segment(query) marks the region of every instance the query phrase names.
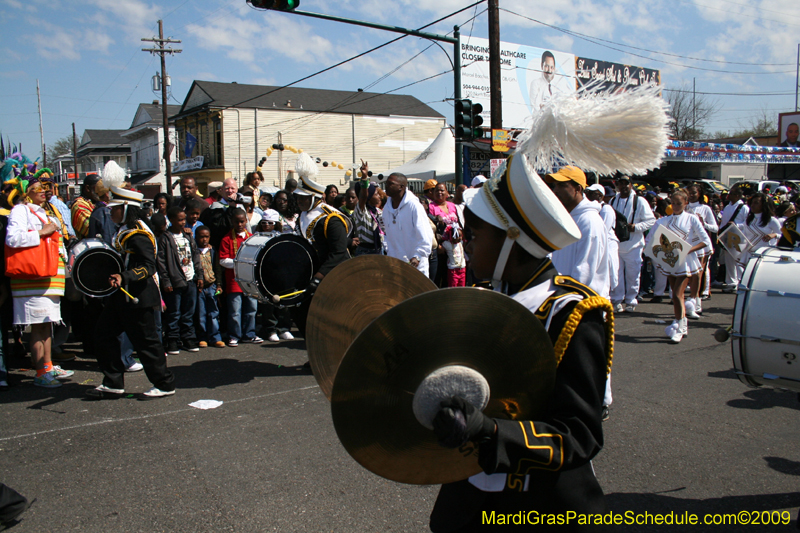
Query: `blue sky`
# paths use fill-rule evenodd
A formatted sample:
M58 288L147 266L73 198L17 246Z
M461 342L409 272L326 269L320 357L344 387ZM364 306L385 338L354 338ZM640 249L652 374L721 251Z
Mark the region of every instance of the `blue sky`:
M392 39L396 34L252 8L242 0L70 0L0 0L0 20L4 29L0 42L0 131L34 159L40 152L36 91L37 77L41 88L45 143L70 135L73 121L80 136L84 129L127 129L138 104L161 97L151 91L151 78L159 68L158 59L143 51L141 38L157 35L157 19L164 19L165 35L182 41L182 53L168 58L167 66L172 82L170 103L182 103L193 79L276 85L286 84ZM660 69L664 87L691 87L694 77L700 93L784 93L776 96L707 96L721 107L707 128L710 132L743 128L763 114L777 118L777 113L795 111L795 74L800 27L800 7L795 0L750 1L738 0L607 1L577 0L500 0L502 41L544 47L586 57ZM386 92L447 70L450 63L441 49L421 39L407 37L378 51L300 84L307 87ZM473 3L467 0L420 1L416 0L302 0L300 9L412 28L417 28ZM398 91L416 96L452 120L452 75L442 75ZM443 34L459 23L464 35L488 36L485 2L428 29ZM576 33L568 34L530 19Z

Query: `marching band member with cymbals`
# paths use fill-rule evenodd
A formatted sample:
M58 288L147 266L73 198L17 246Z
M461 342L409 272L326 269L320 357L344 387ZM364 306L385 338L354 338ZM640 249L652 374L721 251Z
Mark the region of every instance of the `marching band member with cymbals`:
M605 498L590 461L603 447L602 411L605 386L613 355L613 313L611 302L571 277L559 275L548 255L580 240L581 232L563 205L535 171L567 164L601 174L620 172L640 173L659 165L668 141L666 108L655 87L640 87L624 93L600 92L586 87L576 96L555 98L534 117L531 130L520 138L516 150L482 187L464 192L465 220L473 235L466 248L476 277L491 279L492 285L529 309L543 324L553 343L556 366L555 384L538 420L491 419L464 399L456 396L442 401L432 426L440 445L456 449L470 441L478 446L478 462L483 471L469 479L443 485L431 514L430 528L434 533L481 531L486 513L517 513L521 510L554 513L602 514L607 511ZM578 524L570 523L569 531L582 530Z
M113 222L122 225L114 239L115 248L123 255L124 269L122 273L110 275L109 282L110 286L121 289L109 296L106 312L102 313L95 329L98 362L104 375L103 384L87 391L87 396L94 399L118 398L124 395L124 377L125 367L121 358L119 336L124 330L132 343L147 376L154 386L142 395L146 399L175 395L174 376L168 368L163 347L157 333L155 321L155 308L161 304L160 294L154 278L156 271L156 242L152 231L141 219L142 193L112 186L109 205Z

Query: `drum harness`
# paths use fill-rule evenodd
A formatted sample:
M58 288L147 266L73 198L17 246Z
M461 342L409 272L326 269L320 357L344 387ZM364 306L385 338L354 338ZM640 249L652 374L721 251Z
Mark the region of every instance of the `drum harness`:
M132 251L125 249L125 245L128 240L135 235L146 235L154 247L154 256L157 256L157 245L153 232L141 220L137 220L135 228L120 229L114 237L113 244L115 249L124 255L123 269L128 270L130 255ZM159 283L156 283L160 293Z

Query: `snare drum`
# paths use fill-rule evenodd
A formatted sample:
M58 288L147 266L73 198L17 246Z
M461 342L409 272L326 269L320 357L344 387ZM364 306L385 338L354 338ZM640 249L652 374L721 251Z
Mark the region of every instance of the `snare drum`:
M91 297L102 297L110 295L117 290L109 285L109 277L113 274L122 273L123 263L121 256L112 248L99 238L88 238L80 241L71 248L67 268L77 289L84 294Z
M266 236L256 234L247 239L239 248L234 264L235 278L246 295L254 297L263 302L274 303L272 299L274 295L282 295L306 289L320 265L317 254L313 247L306 239L294 234L286 234L271 238ZM306 293L280 299L280 304L287 307L299 305L307 298Z
M742 277L736 297L731 335L733 363L736 373L742 382L752 387L766 386L800 391L800 252L763 247L753 252Z

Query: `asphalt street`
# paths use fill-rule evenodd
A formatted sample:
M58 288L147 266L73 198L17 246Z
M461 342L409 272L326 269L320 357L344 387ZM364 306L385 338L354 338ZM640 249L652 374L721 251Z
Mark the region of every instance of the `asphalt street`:
M63 365L77 373L59 389L47 390L32 386L33 371L11 370L11 390L0 395L0 480L36 502L13 529L14 533L62 531L113 532L164 531L425 532L437 487L404 485L385 480L360 467L341 447L331 421L329 404L304 364L307 359L303 340L170 355L168 363L177 376L177 395L153 401L139 401L136 396L150 387L143 373L127 374L125 387L132 397L113 401L94 402L83 400L84 391L100 383L101 376L93 361L82 359ZM667 344L663 331L673 309L667 304L641 304L636 312L617 315L611 417L604 425L606 445L593 464L613 512L696 514L790 511L793 523L779 526L629 526L622 531L794 531L800 500L800 448L797 443L799 405L797 393L747 387L733 374L729 343L718 344L711 334L731 321L734 297L715 291L702 320L690 322L689 336L678 345ZM202 398L224 402L217 409L201 410L187 405ZM789 330L798 319L782 317Z

